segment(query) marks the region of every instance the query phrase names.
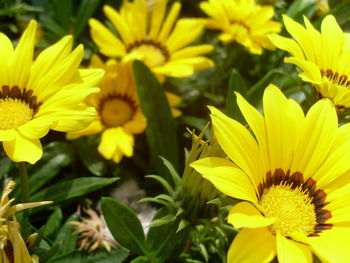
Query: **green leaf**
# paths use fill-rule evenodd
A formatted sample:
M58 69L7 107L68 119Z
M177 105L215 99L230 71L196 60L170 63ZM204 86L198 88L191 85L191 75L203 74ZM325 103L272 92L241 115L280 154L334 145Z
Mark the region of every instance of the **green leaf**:
M0 179L4 176L14 167L14 163L7 157L6 156L0 159Z
M135 213L131 209L112 198L108 197L103 197L101 203L102 212L107 224L107 225L113 236L120 244L128 249L133 252L142 255L147 255L147 249L143 229L141 224Z
M101 0L82 0L77 13L76 20L76 24L74 34L74 38L77 39L79 38L86 26L89 18L93 15Z
M256 106L260 101L262 99L265 88L270 84L275 77L286 74L286 73L283 72L278 70L271 70L259 81L253 86L249 89L247 93L250 103Z
M56 258L49 261L49 263L112 263L110 262L116 263L120 263L124 261L128 256L128 250L124 248L120 247L113 249L109 252L105 250L105 249L101 247L94 252L90 253L75 251Z
M45 225L44 236L45 237L51 239L53 239L57 233L60 226L62 222L63 216L62 211L58 206L50 216Z
M235 69L233 69L230 76L227 95L226 100L225 113L230 117L242 123L245 123L245 120L241 112L238 107L236 99L237 99L235 92L236 92L240 93L243 97L247 98L247 88L245 83L240 73Z
M148 175L144 177L148 178L152 178L156 180L160 183L162 184L162 185L169 194L172 195L174 194L174 190L167 181L163 178L157 175Z
M174 165L165 158L161 156L160 157L160 158L168 170L175 185L180 185L181 183L181 179L174 166Z
M297 1L293 1L286 12L286 15L296 20L302 20L302 17L305 16L309 18L314 14L315 10L315 4L316 3L302 0L295 0Z
M59 249L57 253L58 255L63 254L65 254L76 250L76 245L78 237L74 232L75 231L73 227L70 223L70 222L79 220L79 216L75 213L68 218L64 224L60 229L54 242L54 244L55 244L59 245Z
M175 262L174 258L171 258L173 255L173 251L175 250L177 245L182 242L183 238L186 234L185 231L176 232L178 227L178 221L173 221L173 222L159 226L151 226L147 235L147 243L149 248L149 252L151 256L155 262L170 262L169 259L172 259L171 262ZM154 217L152 222L156 221L167 216L168 214L168 210L164 208L159 209Z
M93 143L85 138L80 138L82 139L77 140L76 145L78 145L78 153L81 160L88 170L95 175L100 176L104 175L106 173L107 169L106 163L104 158L98 153L97 149L97 145Z
M148 142L153 160L158 174L168 176L168 172L165 168L162 161L158 158L161 156L165 158L174 165L176 170L178 166L178 144L177 140L175 122L172 116L171 111L162 86L160 84L156 78L147 67L141 61L135 61L133 64L133 68L142 110L147 119L146 137Z
M29 199L33 202L46 200L53 201L56 203L67 200L73 198L85 195L89 193L97 190L115 182L120 178L106 178L84 177L73 179L66 181L62 182L52 185L45 189L37 193Z
M52 0L53 8L54 12L55 10L55 18L60 25L65 31L68 35L69 31L69 27L71 23L70 18L71 20L72 14L72 2L74 1L68 0L54 0L53 2Z
M36 170L30 169L27 173L31 175L29 179L29 184L30 194L34 193L53 178L58 175L61 169L71 164L73 159L72 154L73 150L69 144L65 142L53 142L44 147L44 154L41 160L33 167Z
M131 261L130 263L155 263L154 261L145 256L140 256L136 258Z

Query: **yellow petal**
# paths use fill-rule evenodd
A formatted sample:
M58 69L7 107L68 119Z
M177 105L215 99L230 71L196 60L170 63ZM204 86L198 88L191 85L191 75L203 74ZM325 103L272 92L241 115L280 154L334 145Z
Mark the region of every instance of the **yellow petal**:
M259 149L256 141L246 128L238 122L228 117L215 108L214 107L210 107L214 131L220 145L233 162L235 162L251 179L254 185L257 186L260 182L261 174L265 174L266 171L261 170L262 166L259 157Z
M263 228L253 229L245 228L239 232L233 241L228 252L228 257L227 262L232 263L268 263L272 261L276 254L276 244L275 237L267 228Z
M121 17L120 13L115 10L111 6L105 5L103 8L104 12L109 19L117 30L126 45L127 45L135 41L134 37L131 33L129 28L125 20Z
M116 150L117 146L117 138L116 138L114 129L106 129L102 134L100 143L98 147L98 150L101 154L103 156L107 159L111 159L113 156Z
M66 36L59 41L53 45L47 48L40 53L36 59L31 69L31 73L26 88L31 89L37 93L40 92L40 85L43 80L50 72L53 68L59 66L66 58L70 53L72 48L73 42L73 36ZM47 89L47 86L44 87Z
M321 233L319 237L310 237L307 239L308 243L312 248L313 252L320 258L322 262L348 262L348 258L343 255L347 255L350 250L350 228L333 227L331 230L327 230Z
M57 124L57 121L44 117L38 117L40 118L35 118L22 125L17 128L20 133L27 137L31 139L39 139L43 137L48 133L50 129L54 128Z
M212 45L204 44L202 45L190 46L179 50L173 53L172 58L173 59L179 59L183 58L194 57L199 55L208 53L212 51L214 47Z
M16 85L20 87L25 87L29 77L29 73L32 66L32 62L35 42L35 37L37 24L35 20L31 20L27 28L23 34L14 52L9 61L8 67L11 74L9 74L9 86L11 87Z
M89 135L96 134L102 131L103 127L100 121L101 120L95 120L87 127L85 129L73 132L67 133L66 138L70 140L73 139L79 138L80 136L84 136Z
M8 62L14 51L12 43L9 38L5 35L1 33L0 34L0 44L2 52L0 54L0 78L4 84L9 82L9 74L11 74L11 72L9 72L7 68L8 66Z
M291 171L303 171L304 178L305 180L311 176L313 176L317 170L324 161L330 150L333 142L335 138L338 125L337 116L334 106L329 100L321 100L312 106L306 116L305 125L300 136L299 144L296 149L296 154L294 157Z
M157 1L152 12L151 17L151 22L150 31L149 35L150 39L156 39L157 37L164 18L165 13L168 0L164 0L162 1Z
M290 53L292 56L300 58L305 58L302 50L300 47L294 40L280 36L276 34L273 34L268 36L272 43L278 48L286 51Z
M285 15L284 14L283 19L284 23L287 30L289 32L302 48L305 54L307 59L311 61L316 61L315 56L316 58L315 50L312 44L313 43L309 33L308 32L305 28L298 23L296 22L292 19Z
M133 152L134 143L134 139L133 135L128 132L122 128L120 127L119 127L115 129L115 135L117 139L117 145L120 150L124 155L128 157L132 156Z
M257 203L257 198L255 188L252 184L247 175L240 169L233 166L216 166L223 164L221 159L218 163L218 159L206 159L202 161L198 161L199 172L202 173L203 177L211 182L217 189L225 194L235 198ZM197 170L196 162L195 162L190 165ZM206 160L209 164L203 164Z
M310 247L304 244L296 242L283 236L278 233L276 235L276 242L277 252L278 262L281 263L292 263L296 262L301 263L312 263L313 261L312 255Z
M236 228L259 228L263 227L268 226L275 222L276 218L268 218L263 216L260 211L256 209L253 205L247 202L240 202L231 208L231 209L228 216L228 222L234 226Z
M296 151L296 146L301 135L304 116L302 109L294 100L287 100L283 93L275 86L271 85L266 88L263 98L265 121L268 146L268 151L270 163L270 171L274 171L279 168L281 168L285 171L289 170ZM275 108L279 109L277 112Z
M166 45L170 52L172 52L181 48L193 42L201 33L203 29L204 25L203 21L199 19L181 19L179 20L178 20L173 31L169 37L166 42ZM188 32L185 35L184 32Z
M114 57L120 57L124 55L125 55L125 47L123 43L108 29L101 23L95 19L91 18L90 20L89 18L90 32L91 36L93 40L97 45L99 48L101 53L107 56Z
M37 162L41 157L43 152L41 144L39 140L37 139L30 139L18 133L17 132L15 139L11 141L7 141L3 142L3 146L6 153L11 160L15 162L27 162L33 164Z
M157 39L159 42L164 43L168 37L169 34L177 18L181 8L181 4L179 2L175 2L172 6L170 10L166 19L165 20L164 24L163 24Z

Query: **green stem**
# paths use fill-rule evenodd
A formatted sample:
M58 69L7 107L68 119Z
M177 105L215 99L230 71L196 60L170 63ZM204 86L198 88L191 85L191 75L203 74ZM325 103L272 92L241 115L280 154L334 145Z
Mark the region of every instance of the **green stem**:
M18 162L19 168L19 173L21 181L22 199L23 202L28 202L29 200L29 188L28 179L27 170L25 162L20 162L19 164Z

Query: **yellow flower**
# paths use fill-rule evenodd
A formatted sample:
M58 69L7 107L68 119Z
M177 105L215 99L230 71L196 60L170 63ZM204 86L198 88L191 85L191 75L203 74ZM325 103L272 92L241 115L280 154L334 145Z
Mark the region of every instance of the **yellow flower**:
M107 56L115 58L123 58L124 62L136 59L141 60L161 79L165 76L178 77L186 77L192 75L194 71L206 69L213 65L212 61L200 55L210 52L213 47L207 44L185 47L193 42L201 33L205 24L202 19L188 18L180 19L176 22L182 4L177 2L173 4L167 16L165 16L167 0L160 0L155 3L151 11L147 8L147 1L143 0L136 0L133 2L124 1L120 11L119 12L107 5L103 8L106 15L120 35L120 38L115 35L101 23L95 19L90 19L91 34L92 38L99 48L101 53Z
M319 15L321 16L327 14L330 10L328 2L328 0L316 0L316 10L318 14Z
M323 19L321 26L321 32L317 31L306 17L304 17L305 28L287 16L283 17L284 23L288 32L292 35L295 40L276 35L269 36L275 46L290 53L293 56L285 58L285 62L294 64L301 68L303 72L298 75L305 81L313 84L318 94L322 97L330 98L336 106L350 108L350 66L349 62L350 54L350 35L342 31L333 16L329 15Z
M271 6L263 6L256 4L254 0L211 0L199 3L201 8L212 19L208 19L208 27L221 30L223 32L219 35L219 39L225 43L229 43L235 41L247 48L251 54L262 54L263 48L270 49L274 48L267 36L268 34L280 32L281 27L280 22L270 21L274 14L274 8Z
M224 193L242 201L233 207L228 216L228 222L238 229L243 228L235 238L228 252L228 263L238 262L269 262L277 255L279 262L312 262L312 253L316 254L323 262L348 262L346 256L350 248L350 176L349 171L350 124L338 127L337 115L333 104L327 99L321 100L311 107L305 116L300 106L295 101L286 98L276 86L269 86L263 95L264 116L237 93L237 102L242 113L249 125L249 129L238 122L226 116L214 107L210 108L214 131L220 145L231 160L220 158L205 158L192 163L192 166Z
M15 199L9 199L8 195L11 193L15 186L15 182L9 181L6 185L4 189L1 197L0 206L0 263L33 263L38 262L37 256L29 254L27 247L19 231L19 224L14 220L9 220L8 218L15 214L18 210L19 211L26 209L53 203L49 201L32 203L18 204L11 206L11 204Z
M83 128L90 124L95 116L94 108L84 106L82 102L91 92L95 91L94 87L103 76L103 70L77 70L84 53L81 45L71 52L73 40L71 36L65 37L57 43L45 50L33 62L33 54L36 31L36 23L33 19L23 34L15 50L12 43L5 35L0 33L0 139L3 143L4 150L11 160L18 162L25 161L33 164L42 157L42 147L39 139L47 134L50 129L58 131L71 131Z
M119 63L115 60L111 59L104 64L97 56L94 56L89 66L103 68L106 70L106 74L100 85L100 92L92 94L87 98L87 104L93 106L97 110L98 115L94 122L85 129L67 134L67 139L73 139L85 135L89 135L98 133L102 131L101 140L97 150L107 159L112 159L118 164L124 155L128 157L133 156L134 138L134 134L141 134L145 129L147 122L141 111L137 95L135 83L131 67L129 63Z

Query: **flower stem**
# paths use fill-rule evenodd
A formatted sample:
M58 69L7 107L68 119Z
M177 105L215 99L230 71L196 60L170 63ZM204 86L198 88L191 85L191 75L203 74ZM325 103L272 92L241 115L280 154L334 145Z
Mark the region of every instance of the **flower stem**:
M28 181L27 170L25 162L20 162L19 164L18 162L19 168L19 173L21 181L22 199L23 202L28 202L29 200L29 186Z

